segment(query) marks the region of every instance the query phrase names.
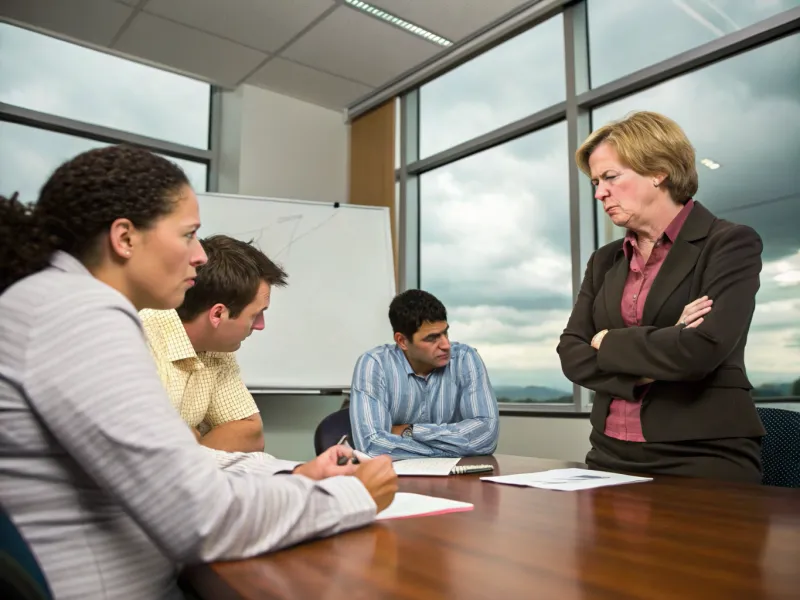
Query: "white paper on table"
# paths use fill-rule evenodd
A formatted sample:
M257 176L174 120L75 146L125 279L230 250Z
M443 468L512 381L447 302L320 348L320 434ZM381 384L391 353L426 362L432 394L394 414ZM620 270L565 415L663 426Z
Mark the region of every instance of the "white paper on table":
M397 492L392 504L377 515L376 519L381 520L405 518L420 516L430 516L458 512L469 511L474 508L474 504L424 495L411 493Z
M632 483L652 481L651 477L638 477L608 472L575 468L557 469L539 472L500 476L481 477L482 480L497 483L565 491L572 491Z
M421 458L417 459L404 459L393 462L393 466L398 476L446 476L450 475L452 470L458 463L461 458Z

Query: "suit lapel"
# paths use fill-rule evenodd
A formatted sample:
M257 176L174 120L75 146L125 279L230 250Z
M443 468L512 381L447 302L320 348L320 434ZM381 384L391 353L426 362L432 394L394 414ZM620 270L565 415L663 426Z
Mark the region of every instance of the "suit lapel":
M696 201L692 209L659 271L647 296L642 317L642 325L651 325L663 305L669 297L696 265L700 252L699 247L693 243L706 237L715 218L706 208Z
M699 253L699 249L679 236L668 253L655 279L646 299L642 319L642 325L650 325L667 299L695 266Z
M603 287L603 298L606 306L605 307L610 321L612 329L624 328L625 324L621 312L621 304L623 292L629 269L629 262L625 257L623 251L619 249L617 259L605 276Z

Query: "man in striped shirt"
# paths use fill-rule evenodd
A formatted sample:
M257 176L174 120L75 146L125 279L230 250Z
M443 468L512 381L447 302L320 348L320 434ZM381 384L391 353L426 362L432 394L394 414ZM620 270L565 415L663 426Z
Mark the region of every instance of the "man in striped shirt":
M356 363L351 386L350 417L356 448L372 456L387 454L396 459L426 457L451 457L491 454L496 449L499 432L499 413L496 399L484 364L475 349L467 345L449 341L446 309L436 297L422 290L409 290L395 297L390 306L389 317L394 333L395 343L379 346L363 354Z

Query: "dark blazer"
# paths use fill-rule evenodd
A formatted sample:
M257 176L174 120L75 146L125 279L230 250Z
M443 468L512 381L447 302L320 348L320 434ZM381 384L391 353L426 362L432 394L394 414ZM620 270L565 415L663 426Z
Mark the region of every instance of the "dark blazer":
M599 249L590 257L578 297L557 349L565 376L574 382L595 392L590 423L602 433L613 396L633 400L640 390L634 384L641 376L654 379L644 398L641 411L642 430L646 441L659 442L763 436L765 432L750 393L752 387L745 372L744 351L760 282L762 240L752 228L718 219L697 201L668 254L646 298L641 326L626 328L621 313L621 300L629 268L620 239ZM712 309L698 328L675 326L686 304L704 295L713 299ZM609 329L597 352L590 346L592 337L603 329Z

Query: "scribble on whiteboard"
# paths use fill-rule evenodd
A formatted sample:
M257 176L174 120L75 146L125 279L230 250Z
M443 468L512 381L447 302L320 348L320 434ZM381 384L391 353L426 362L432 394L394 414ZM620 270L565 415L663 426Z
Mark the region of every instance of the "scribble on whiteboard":
M293 244L307 236L316 231L328 223L337 216L340 212L335 212L329 217L316 226L305 232L296 238L294 238L294 230L292 237L287 245L280 249L275 255L277 257L285 250L290 249Z
M277 218L274 224L261 228L243 231L231 234L235 238L251 241L255 246L264 251L273 259L277 259L286 252L285 260L290 259L292 246L300 240L323 227L338 215L337 211L317 225L299 235L297 233L303 219L303 214L289 215ZM291 229L288 234L289 240L277 250L267 252L264 248L264 242L268 240L272 242L279 237L285 237L285 228L278 226L293 222ZM271 232L276 234L271 240L267 234Z
M276 259L280 256L284 249L287 249L286 260L287 261L291 258L291 247L295 240L295 236L303 218L304 217L300 214L278 218L278 223L285 223L290 221L294 221L294 226L292 229L289 242L286 246L274 254L273 258Z

